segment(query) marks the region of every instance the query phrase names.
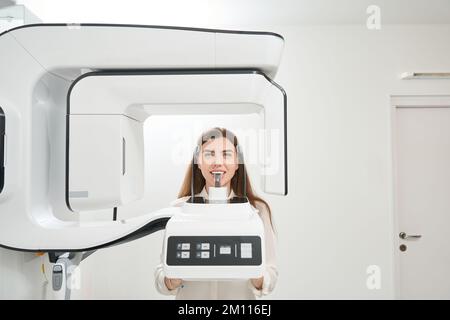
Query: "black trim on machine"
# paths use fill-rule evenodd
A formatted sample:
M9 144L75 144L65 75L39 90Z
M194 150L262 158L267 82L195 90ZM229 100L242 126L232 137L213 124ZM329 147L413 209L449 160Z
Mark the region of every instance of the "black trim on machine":
M189 31L201 32L216 33L238 34L253 35L266 35L278 37L284 41L284 37L279 34L273 32L259 31L247 31L233 30L215 29L201 28L189 27L173 26L151 25L122 24L113 24L91 23L83 23L79 24L69 23L42 23L40 24L30 24L16 27L5 31L0 33L0 37L5 34L19 29L29 28L36 27L99 27L119 27L136 28L159 29Z
M117 76L146 75L179 75L202 74L258 74L262 76L273 85L280 90L283 95L284 105L284 132L285 176L285 186L284 195L288 195L288 169L287 146L287 95L284 89L259 69L244 69L236 68L234 69L124 69L107 69L85 73L74 80L68 91L67 98L66 132L66 169L65 173L66 177L66 183L65 198L66 204L70 211L73 211L70 206L69 197L69 147L70 143L69 139L70 127L70 98L72 90L78 82L87 77L98 76Z
M29 252L44 252L49 253L72 252L83 252L92 251L117 245L126 243L131 241L136 240L150 234L164 229L167 223L170 218L160 218L152 221L135 231L129 234L117 239L104 244L92 247L85 248L79 249L37 249L33 250L27 249L16 248L3 245L0 244L0 247L7 249L16 251Z

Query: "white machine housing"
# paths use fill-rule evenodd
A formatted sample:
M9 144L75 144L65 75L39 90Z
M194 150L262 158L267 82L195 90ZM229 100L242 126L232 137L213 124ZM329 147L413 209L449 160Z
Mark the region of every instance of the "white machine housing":
M189 224L201 217L208 220L208 227L218 224L218 215L207 217L208 208L195 204L179 208L169 207L132 218L107 221L93 221L81 218L87 213L95 216L95 210L117 210L143 197L143 140L142 127L145 120L153 114L226 114L259 113L264 115L265 129L280 130L278 141L280 172L265 176L263 188L267 193L287 195L286 94L273 80L279 64L284 43L283 37L273 33L217 30L151 26L85 24L38 24L16 28L0 34L0 106L5 130L1 150L4 161L4 185L0 193L0 246L15 250L55 252L62 251L72 252L94 250L130 241L164 228L170 218L180 213L172 222L176 232L207 234L195 227L190 231L182 230L180 221ZM219 212L232 211L226 219L227 230L211 228L218 234L233 234L236 228L243 234L260 234L260 222L248 216L248 204L217 207ZM235 210L243 213L238 227L234 224ZM194 215L190 218L186 216L187 211ZM176 270L169 266L169 273ZM194 271L191 276L200 275ZM216 267L215 275L220 276Z
M166 226L164 245L163 265L166 276L170 278L180 278L186 280L211 279L224 280L258 278L263 274L265 263L264 227L258 212L248 202L242 203L223 203L205 204L185 202L168 222ZM188 243L190 248L183 247ZM174 248L177 244L180 248Z

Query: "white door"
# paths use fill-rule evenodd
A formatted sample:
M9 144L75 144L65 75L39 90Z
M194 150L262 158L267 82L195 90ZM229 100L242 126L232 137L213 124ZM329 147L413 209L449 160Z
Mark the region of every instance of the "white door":
M450 96L420 97L393 97L394 194L395 212L396 219L395 228L396 295L401 299L450 299Z

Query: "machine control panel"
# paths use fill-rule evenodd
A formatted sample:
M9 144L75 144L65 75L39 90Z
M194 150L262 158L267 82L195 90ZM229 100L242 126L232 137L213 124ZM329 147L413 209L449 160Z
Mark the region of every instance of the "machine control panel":
M167 265L260 265L262 261L261 244L261 238L258 236L172 236L168 238L167 255Z

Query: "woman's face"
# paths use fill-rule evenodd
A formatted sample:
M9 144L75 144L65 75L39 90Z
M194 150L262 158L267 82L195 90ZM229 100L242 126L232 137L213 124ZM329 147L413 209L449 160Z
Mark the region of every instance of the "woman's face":
M238 167L238 159L236 149L232 142L231 142L226 138L222 137L207 141L202 145L198 161L198 165L206 182L206 186L210 187L215 185L214 176L211 172L222 172L222 178L220 182L221 187L228 186Z

